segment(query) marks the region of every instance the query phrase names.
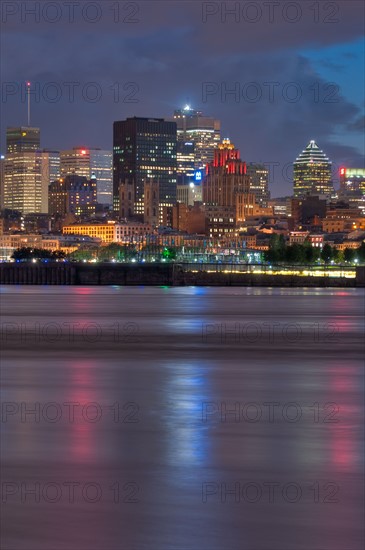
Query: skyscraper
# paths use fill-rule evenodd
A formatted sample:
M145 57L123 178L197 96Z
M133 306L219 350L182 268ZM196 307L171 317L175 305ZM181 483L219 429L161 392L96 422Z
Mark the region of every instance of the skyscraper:
M237 223L244 220L246 216L253 213L255 198L254 194L250 192L250 179L247 174L246 163L240 159L240 153L228 139L224 139L215 151L213 163L208 164L203 182L203 200L205 207L207 222L207 231L212 236L220 237L235 234Z
M41 196L44 194L42 187L42 176L41 159L36 152L31 151L29 152L19 152L6 155L4 170L4 208L17 210L24 214L33 213L42 213L45 206Z
M9 154L35 151L40 149L40 129L33 127L8 127L6 131L6 135L7 153Z
M40 129L32 127L8 127L6 133L6 139L7 151L4 163L3 200L3 204L4 208L18 210L24 214L33 213L47 213L48 209L48 186L50 182L49 171L49 155L43 156L44 152L40 150Z
M300 198L310 195L322 195L329 197L334 193L331 170L332 164L326 155L318 146L314 140L311 140L307 146L297 158L294 164L294 196Z
M361 195L365 196L365 168L346 168L342 167L340 170L340 190L342 194L350 196L353 195Z
M229 139L224 139L215 151L213 162L207 166L207 172L203 182L203 202L208 205L227 206L235 206L235 197L237 193L248 193L250 189L250 179L247 175L247 170L246 163L240 159L240 153L230 141Z
M36 153L38 157L40 163L41 177L42 199L41 210L42 213L48 213L48 197L49 187L51 183L56 180L60 177L60 153L57 151L44 150L39 151Z
M89 179L94 175L97 182L97 201L102 204L112 204L112 152L107 150L102 150L98 148L76 147L70 150L61 151L61 176L64 177L68 175L76 175L83 176Z
M214 157L214 150L220 142L220 121L212 117L204 116L202 112L191 108L188 104L184 109L174 111L173 119L177 125L177 134L178 142L185 143L194 143L194 168L197 170L204 169L208 163L212 162ZM182 160L179 156L185 154L183 150L178 151L178 166Z
M4 208L4 179L5 159L5 155L0 154L0 208Z
M159 197L160 207L172 205L176 203L177 165L177 148L176 123L166 121L162 119L154 119L134 117L123 121L115 121L113 127L113 182L114 210L119 212L119 186L127 181L134 185L135 200L134 213L141 216L144 212L144 185L147 180L155 180L159 185Z
M250 163L247 166L247 174L250 178L250 192L254 193L256 197L257 202L260 206L267 207L270 196L269 189L269 171L267 167L262 164Z
M183 184L188 182L193 177L195 170L195 146L193 142L177 141L177 178L178 184Z

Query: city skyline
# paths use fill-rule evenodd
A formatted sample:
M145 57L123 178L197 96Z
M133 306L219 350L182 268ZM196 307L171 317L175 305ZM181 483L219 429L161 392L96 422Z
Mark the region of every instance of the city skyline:
M268 181L270 194L272 198L278 198L282 196L289 196L293 194L294 176L293 168L299 154L298 152L292 160L289 159L282 167L279 162L275 160L267 161L259 161L254 159L243 157L247 164L261 165L268 170ZM60 151L60 153L73 150L79 150L86 149L92 151L99 151L105 154L108 150L112 155L113 145L108 149L103 150L99 145L87 143L87 139L76 143L69 143L67 147L63 148L53 148L40 144L40 149ZM346 163L338 163L329 156L332 172L332 180L335 191L340 189L341 170L346 169L356 169L360 164L364 166L365 159L361 161L357 166L353 160ZM285 181L284 193L274 192L279 188L275 185L275 181L278 176L281 172L281 176ZM34 128L39 129L32 122L30 126L23 124L18 127L14 124L5 129L6 134L9 129ZM191 111L195 110L189 104L185 104L185 106L179 111L175 109L175 114L184 110ZM127 118L138 118L159 119L154 116L142 117L138 117L135 115ZM166 122L175 120L171 116L163 118ZM204 118L213 120L214 116L204 114ZM228 139L224 132L220 132L221 139ZM306 143L316 142L316 139L309 139ZM1 153L2 157L7 154L5 143L4 153ZM178 137L178 143L182 143L181 138ZM115 123L118 121L113 121L112 128ZM201 115L202 111L196 110ZM40 127L42 136L44 133ZM179 128L177 135L179 137Z
M363 450L364 391L365 187L365 109L364 0L5 0L0 3L0 237L2 480L0 548L11 550L363 550L364 531Z
M99 15L90 8L82 14L82 1L75 9L72 23L63 3L58 16L51 8L37 19L30 15L3 13L2 46L12 52L13 63L3 63L1 147L3 153L6 126L21 125L27 121L26 80L30 81L33 87L31 124L41 127L45 146L53 150L65 149L86 142L91 148L112 149L112 122L133 116L167 118L186 103L222 121L221 136L230 138L241 150L242 158L259 163L280 163L274 171L272 196L289 194L292 185L285 176L285 168L311 139L315 139L336 165L363 166L364 141L362 136L364 111L363 62L363 7L361 2L351 0L346 2L305 4L299 9L298 4L282 3L269 13L268 3L253 3L250 11L243 2L240 13L229 15L237 3L231 2L128 2L128 10L125 3L99 3ZM67 30L71 31L66 42L64 37Z

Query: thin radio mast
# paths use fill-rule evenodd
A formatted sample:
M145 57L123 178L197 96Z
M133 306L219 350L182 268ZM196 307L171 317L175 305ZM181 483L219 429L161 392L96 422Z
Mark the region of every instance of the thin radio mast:
M28 80L26 84L27 86L27 95L28 113L28 127L30 127L30 90L31 84Z

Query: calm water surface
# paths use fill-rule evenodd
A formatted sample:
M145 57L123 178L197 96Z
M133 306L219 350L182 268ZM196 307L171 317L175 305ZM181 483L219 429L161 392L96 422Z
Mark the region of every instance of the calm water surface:
M1 372L2 550L360 550L364 543L362 526L364 510L363 476L364 364L364 295L362 290L325 289L57 287L6 286L1 288L2 367Z

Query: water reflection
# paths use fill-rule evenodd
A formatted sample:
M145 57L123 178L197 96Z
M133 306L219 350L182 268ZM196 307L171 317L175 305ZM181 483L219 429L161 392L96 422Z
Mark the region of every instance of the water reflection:
M168 377L165 384L164 392L170 405L170 413L167 417L168 442L167 459L171 464L186 468L203 465L207 460L210 449L207 429L202 431L202 404L208 400L211 392L209 375L201 362L186 361L186 362L175 362L168 367Z
M3 322L13 322L16 315L29 325L52 322L100 325L103 331L112 323L134 322L139 328L136 339L103 337L102 342L74 341L10 337L3 342L2 401L31 404L37 402L78 403L74 422L67 421L68 408L63 406L64 417L59 423L23 421L15 414L2 423L2 478L17 483L76 482L100 484L103 498L92 505L79 493L72 505L64 499L52 505L46 502L23 504L17 493L2 503L3 521L2 546L18 550L97 550L101 548L129 550L194 550L198 548L213 550L338 550L362 548L363 474L362 422L363 416L363 295L355 290L318 289L106 288L7 287L2 297ZM266 323L281 327L286 323L298 324L303 332L300 339L288 343L282 339L251 342L228 335L223 342L218 333L203 341L202 324L232 328L237 323ZM304 496L294 505L282 497L286 483L298 483ZM252 482L262 489L262 497L253 504L244 499L244 485ZM335 504L324 504L326 483L337 483L339 499ZM296 423L287 418L295 409L285 408L290 402L299 405L302 414ZM333 413L327 403L339 405L338 422L325 422L326 415ZM338 327L338 339L329 340L323 328L333 323ZM102 419L92 422L99 409L91 406L84 418L81 407L93 402L102 408ZM278 490L274 502L268 501L265 483L274 483ZM249 403L262 413L256 422L251 421L247 414ZM203 483L210 483L211 492L204 503L202 498ZM211 403L210 415L203 421L203 403ZM268 415L268 403L277 403L273 421ZM313 485L320 491L320 502L314 502ZM129 503L130 491L136 490L137 502ZM313 333L313 324L322 330L318 340ZM239 497L224 490L240 487ZM119 403L119 418L115 421L115 403ZM120 500L115 504L116 482Z
M96 391L97 385L95 375L95 369L98 367L90 361L79 360L71 363L69 370L69 392L66 403L70 403L67 407L70 421L68 430L69 440L67 447L70 451L70 460L83 464L93 461L97 455L98 441L96 435L95 423L98 422L99 409L102 401L100 394ZM92 403L96 403L96 407L91 405Z

